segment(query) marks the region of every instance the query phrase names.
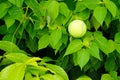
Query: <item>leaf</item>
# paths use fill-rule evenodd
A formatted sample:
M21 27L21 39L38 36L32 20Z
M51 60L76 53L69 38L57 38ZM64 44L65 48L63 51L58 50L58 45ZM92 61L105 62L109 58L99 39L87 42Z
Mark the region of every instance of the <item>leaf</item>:
M101 80L115 80L109 75L111 74L103 74L101 78Z
M0 13L0 18L4 17L7 13L9 7L11 6L10 3L8 3L7 1L5 2L0 3L0 8L1 6Z
M16 41L16 40L15 36L13 39L13 34L8 34L4 35L4 37L2 39L2 41L9 41L14 43L15 45Z
M92 80L90 77L86 76L82 76L76 79L77 80Z
M64 56L74 53L78 51L82 48L83 45L81 40L79 39L74 39L76 40L72 40L68 46L66 51L64 55Z
M86 9L84 10L79 13L77 13L77 16L81 18L83 20L87 20L89 18L90 14L90 10L88 9Z
M18 7L22 7L23 3L24 0L7 0Z
M59 5L59 12L65 16L66 18L70 15L70 11L66 4L63 2L62 1Z
M65 71L60 67L56 65L50 64L45 64L46 67L51 69L53 71L58 75L64 79L62 80L69 80L67 75Z
M108 40L108 45L107 43L108 49L108 53L110 53L114 51L115 49L115 42L112 40Z
M82 69L88 62L90 58L90 54L84 49L81 50L77 52L77 57L76 55L77 59L77 62L81 68Z
M75 13L76 12L80 12L86 9L86 7L83 2L79 1L76 3Z
M100 54L98 46L94 43L91 43L93 44L89 47L91 48L88 48L88 52L93 56L98 59L101 60L100 56L99 52Z
M91 19L91 20L94 27L97 32L98 28L99 30L100 24L93 15Z
M45 48L49 45L49 35L47 34L45 34L39 39L38 44L38 50Z
M54 48L57 44L61 38L62 36L62 31L59 29L55 30L54 29L51 33L50 38L49 36L51 46Z
M24 63L31 58L26 55L22 53L10 53L4 56L6 57L6 58L14 62L20 63Z
M109 10L113 17L115 17L117 12L117 7L114 2L113 2L109 0L103 0L107 9Z
M116 80L120 80L118 78L117 71L111 71L110 73L111 77L115 78L113 79Z
M112 20L112 17L110 13L108 11L105 19L105 22L108 28L109 28L109 25Z
M6 25L7 25L7 29L13 25L15 21L15 19L13 19L9 16L5 16L4 20Z
M38 18L39 20L41 18L41 14L40 7L39 3L35 0L25 0L26 5L30 7L33 11L34 13Z
M83 0L83 4L88 8L92 10L96 8L98 6L100 5L98 3L101 1L99 0L91 0L93 1L89 0Z
M30 38L26 39L26 45L30 50L31 51L34 53L37 51L38 46L37 39L35 38L31 39L33 38Z
M116 69L116 65L117 67L115 60L113 56L115 55L111 55L106 59L105 66L105 70L110 72L111 71L117 70Z
M119 45L120 41L120 32L119 32L117 34L116 32L114 39L116 44L117 42Z
M108 43L108 42L106 38L102 36L98 35L96 36L95 37L95 43L97 44L101 51L102 51L106 54L108 54L108 45L107 47Z
M25 80L32 80L32 78L33 78L31 73L30 72L26 72L25 76Z
M103 22L107 14L107 9L104 7L96 7L94 10L93 15L100 24L102 25Z
M10 16L10 18L18 20L18 21L22 22L23 18L23 12L22 8L19 8L15 6L12 6L9 10L8 12Z
M23 80L25 72L26 66L25 64L20 63L17 63L10 65L6 67L2 70L0 74L0 78L4 80ZM12 73L12 77L11 75Z
M53 0L52 2L51 0L47 8L48 14L52 19L54 21L57 17L59 13L59 3L57 1Z
M0 49L1 49L7 52L21 52L21 51L14 43L7 41L0 41Z

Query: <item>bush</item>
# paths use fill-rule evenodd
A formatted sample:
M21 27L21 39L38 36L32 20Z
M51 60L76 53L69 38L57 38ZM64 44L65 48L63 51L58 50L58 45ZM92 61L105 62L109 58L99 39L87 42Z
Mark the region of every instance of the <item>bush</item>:
M89 80L120 80L119 72L120 73L119 67L120 68L120 29L120 15L119 10L120 0L62 0L0 0L0 5L1 9L0 14L0 71L1 69L0 76L0 80L70 80L84 80L82 79ZM75 38L70 35L68 31L68 25L74 20L80 20L84 21L87 27L87 31L85 35L79 38Z

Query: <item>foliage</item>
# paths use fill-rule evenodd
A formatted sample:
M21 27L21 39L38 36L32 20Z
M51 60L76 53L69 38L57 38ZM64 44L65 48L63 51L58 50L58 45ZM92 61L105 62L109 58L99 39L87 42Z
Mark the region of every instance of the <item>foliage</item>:
M62 0L0 0L0 5L1 9L0 14L0 38L1 36L0 45L0 80L41 80L39 79L46 80L66 80L70 79L75 80L80 80L84 79L89 80L120 80L120 75L118 75L120 72L119 68L120 66L120 12L119 14L120 8L120 0ZM87 32L83 37L79 38L73 38L68 32L68 26L70 22L77 19L82 20L86 23L87 27Z

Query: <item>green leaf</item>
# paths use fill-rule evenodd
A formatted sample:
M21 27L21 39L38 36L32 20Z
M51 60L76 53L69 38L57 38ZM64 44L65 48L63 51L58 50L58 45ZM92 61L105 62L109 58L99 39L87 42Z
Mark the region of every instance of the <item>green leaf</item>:
M95 17L98 22L102 25L103 22L107 14L107 9L104 7L96 7L94 10L93 16Z
M38 18L39 20L41 18L41 14L40 7L39 3L35 0L25 0L26 5L30 7L33 11L34 13Z
M105 3L106 8L109 10L113 17L115 17L117 12L117 7L114 2L113 2L109 0L103 0Z
M33 78L31 73L30 72L26 72L25 76L25 80L32 80L32 78Z
M75 12L80 12L86 9L86 7L82 1L78 1L76 4Z
M108 45L107 43L108 49L108 53L110 53L114 51L115 49L115 42L112 40L108 40Z
M116 69L116 65L117 67L115 60L113 56L115 55L111 55L106 59L105 66L105 70L110 72L111 71L117 70Z
M14 37L13 39L13 34L8 34L4 35L4 37L2 39L2 41L9 41L15 43L16 43L16 38Z
M37 39L35 38L31 39L33 38L30 38L26 39L26 45L34 54L36 52L38 47L36 46L38 46Z
M56 19L59 13L59 3L57 1L53 0L52 2L51 0L47 8L48 14L54 22L55 18Z
M116 32L114 39L116 44L117 42L119 45L120 41L120 32L119 32L117 34Z
M110 73L111 77L115 78L113 79L116 80L120 80L118 78L117 71L111 71Z
M45 48L49 45L49 36L50 35L46 34L44 35L39 39L38 44L38 50Z
M89 18L90 14L90 10L88 9L86 9L84 10L79 13L77 13L77 17L78 17L83 20L87 20Z
M77 57L76 55L77 59L77 62L78 64L81 68L82 69L88 62L90 58L90 54L84 49L81 50L77 52Z
M74 39L76 40L72 40L68 46L64 56L74 53L78 51L82 48L83 45L81 40L79 39Z
M112 17L110 13L108 12L105 19L105 22L108 28L111 27L109 25L112 20Z
M101 78L101 80L115 80L109 75L111 74L103 74Z
M66 4L63 2L62 1L59 5L59 12L65 16L66 18L70 15L70 11Z
M23 63L24 63L31 58L26 55L22 53L10 53L4 56L6 57L6 58L14 62Z
M98 3L101 1L99 0L91 0L93 1L89 0L83 0L84 5L88 8L93 10L94 9L98 6L100 5Z
M94 16L92 16L91 21L96 31L98 30L101 24L98 22Z
M10 65L6 67L2 70L0 74L0 78L4 80L23 80L25 72L26 66L25 64L20 63L17 63ZM12 74L12 75L11 76L11 74Z
M77 80L92 80L90 77L86 76L82 76L76 79Z
M69 80L67 75L65 71L60 67L56 65L50 64L45 64L46 67L51 69L53 71L58 75L64 79L62 80Z
M23 3L24 0L7 0L18 7L22 7Z
M93 56L98 59L101 60L100 56L99 52L100 54L98 46L94 43L91 43L93 44L89 47L91 48L88 48L88 52Z
M59 29L55 30L54 29L51 33L51 34L49 38L51 46L54 48L57 44L61 38L62 36L62 31Z
M21 51L14 43L7 41L0 41L0 49L1 49L7 52L21 52Z
M103 36L98 35L96 36L95 37L95 43L97 44L101 51L102 51L106 54L108 54L108 43L107 39Z
M5 16L4 20L6 25L7 25L7 29L13 25L15 21L15 19L13 19L9 16Z
M9 7L11 6L10 3L8 3L7 1L5 2L0 3L0 8L1 6L0 13L0 18L4 17L7 13Z
M23 19L23 12L22 8L19 8L15 6L12 6L9 10L8 12L10 16L10 18L15 19L19 21L22 21Z

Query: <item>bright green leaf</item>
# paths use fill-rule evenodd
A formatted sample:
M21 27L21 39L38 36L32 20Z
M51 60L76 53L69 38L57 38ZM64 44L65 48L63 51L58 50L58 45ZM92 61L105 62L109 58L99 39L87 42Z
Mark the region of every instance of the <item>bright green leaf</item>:
M101 78L101 80L115 80L109 75L111 74L103 74Z
M51 33L51 34L49 38L51 46L54 48L57 44L61 38L62 36L62 31L59 29L55 30L54 29Z
M108 53L110 53L114 51L115 49L115 42L112 40L108 40L108 45L107 43L108 49Z
M48 13L48 14L54 22L55 18L56 19L59 13L59 3L57 1L53 0L54 1L50 1L50 2L47 9Z
M105 22L108 28L109 28L109 25L112 19L112 17L110 13L108 11L105 19Z
M14 43L7 41L0 41L0 49L1 49L7 52L21 52L21 51Z
M74 39L76 40L72 40L69 44L65 53L65 56L76 52L80 50L81 49L83 45L81 40L79 39Z
M89 18L90 14L90 10L88 9L86 9L84 10L79 13L77 13L77 15L80 19L85 20L87 20Z
M93 1L89 0L83 0L84 5L88 8L93 10L94 9L98 6L99 6L99 4L100 0L91 0Z
M55 74L56 74L63 78L63 80L69 80L67 75L65 71L60 67L56 65L49 64L45 64L46 67L51 69L51 70L55 72Z
M77 80L92 80L90 77L86 76L82 76L76 79Z
M86 7L83 2L79 1L76 3L75 13L76 12L80 12L86 9Z
M18 7L22 7L23 3L24 0L7 0Z
M115 17L117 12L117 7L114 2L113 2L109 0L103 0L105 3L106 8L109 10L113 17Z
M82 69L88 62L90 58L90 54L84 49L81 50L77 52L77 57L76 55L77 59L77 62L81 68Z
M4 21L5 19L5 23L7 26L8 29L10 27L14 24L15 20L16 19L13 19L9 16L5 16Z
M96 7L94 10L93 16L95 17L98 22L102 25L103 22L107 14L107 9L104 7Z
M29 57L23 53L10 53L4 56L6 57L6 58L14 62L23 63L24 63L31 58Z
M119 45L120 41L120 32L119 32L117 34L116 32L114 39L116 44L117 42Z
M89 53L96 58L100 60L101 60L100 55L99 49L97 45L94 43L92 43L92 44L88 50Z
M65 16L67 18L69 16L70 12L69 8L67 6L63 1L61 4L60 2L59 8L59 12Z
M10 65L6 67L2 70L0 74L0 78L4 80L23 80L25 72L26 66L25 64L20 63L17 63Z
M44 35L39 39L38 44L38 50L45 48L49 45L49 36L50 35L46 34Z

